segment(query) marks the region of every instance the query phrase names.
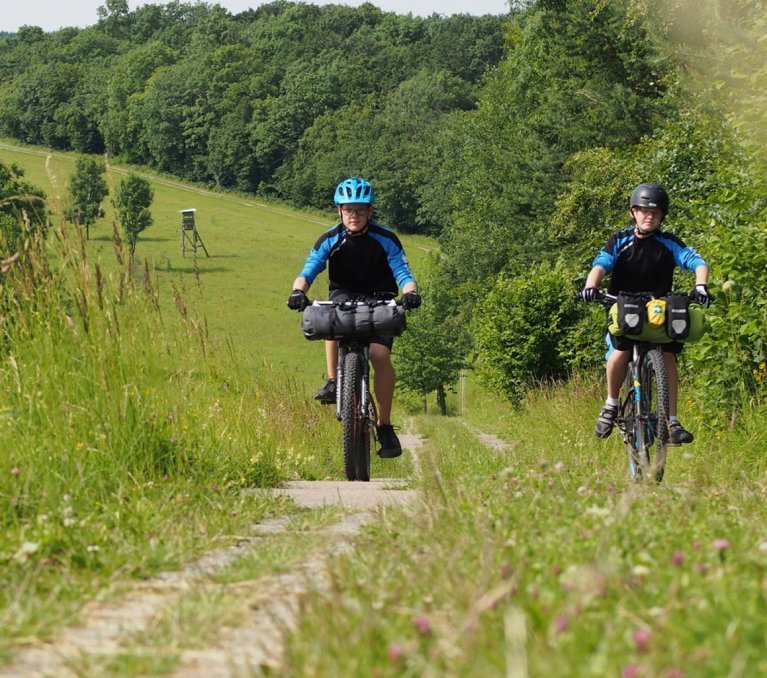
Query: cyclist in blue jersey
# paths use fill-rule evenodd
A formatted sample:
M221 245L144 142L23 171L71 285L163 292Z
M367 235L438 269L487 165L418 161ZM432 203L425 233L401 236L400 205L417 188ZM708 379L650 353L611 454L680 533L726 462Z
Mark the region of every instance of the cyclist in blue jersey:
M695 272L695 286L691 294L694 302L708 304L712 299L707 288L709 267L700 255L676 236L659 228L669 211L669 196L663 188L653 183L641 183L632 193L629 204L632 221L630 227L611 236L596 257L581 294L584 301L593 301L597 298L599 285L605 275L610 274L609 294L648 292L657 297L664 296L672 290L673 272L678 267ZM595 436L606 439L613 430L620 404L619 395L632 354L632 340L608 334L611 348L607 361L607 400L596 421ZM669 379L669 427L670 439L673 444L691 443L694 436L683 427L677 416L678 377L676 357L683 348L678 341L663 345L663 353Z
M372 220L374 191L370 183L357 176L343 181L337 186L334 197L340 222L320 236L311 250L302 270L293 284L293 290L288 299L288 306L295 310L304 310L310 303L306 293L318 274L328 266L330 300L337 301L352 298L394 298L401 287L403 307L416 308L422 303L417 284L409 266L403 246L394 232ZM382 447L378 452L379 456L390 458L401 455L401 445L391 423L391 410L396 376L391 361L392 338L373 338L370 345L370 358L374 372L374 390L378 404L377 434ZM327 382L315 394L315 399L330 404L336 402L336 374L339 344L335 341L326 341Z

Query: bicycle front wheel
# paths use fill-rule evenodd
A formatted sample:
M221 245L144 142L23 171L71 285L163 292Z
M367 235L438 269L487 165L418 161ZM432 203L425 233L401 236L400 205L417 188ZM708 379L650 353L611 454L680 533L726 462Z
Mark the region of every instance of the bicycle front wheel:
M669 434L669 410L668 377L662 351L657 349L645 352L640 365L641 395L641 415L636 420L636 425L641 427L638 437L638 460L644 477L660 482L664 475Z
M342 419L345 474L348 480L369 481L370 477L370 428L368 419L362 405L364 369L364 355L350 350L344 358L343 368L344 372L342 400Z

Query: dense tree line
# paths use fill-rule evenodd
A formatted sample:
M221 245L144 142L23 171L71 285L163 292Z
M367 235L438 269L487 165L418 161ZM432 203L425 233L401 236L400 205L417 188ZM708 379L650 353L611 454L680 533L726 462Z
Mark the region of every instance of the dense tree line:
M764 142L767 13L763 3L750 0L607 3L594 0L539 0L508 20L508 55L485 80L476 110L452 114L440 130L440 172L428 188L423 207L441 213L444 225L442 270L453 293L453 306L470 319L474 364L487 382L515 398L536 381L567 376L575 367L598 363L604 351L604 323L598 309L586 309L573 298L606 236L628 225L628 195L641 180L659 182L670 192L672 204L667 226L704 254L713 268L713 287L720 300L709 312L713 331L684 355L697 381L696 403L729 418L743 405L762 401L767 393L767 267L763 266L767 242L767 199ZM689 289L693 279L678 275L677 288Z
M31 26L0 40L0 132L24 141L88 153L103 152L192 180L281 198L299 206L326 207L334 184L343 176L361 173L376 183L379 217L400 229L438 235L443 251L431 275L432 310L413 320L413 335L445 337L429 357L438 368L417 373L457 373L456 355L473 364L488 383L514 398L538 380L564 377L574 368L599 362L602 352L599 312L575 303L574 296L604 238L627 224L627 199L632 187L643 180L664 184L673 199L668 225L710 260L717 303L710 312L713 331L684 356L700 379L698 403L742 403L762 399L767 389L767 275L763 260L767 238L766 142L767 16L762 0L634 0L622 3L587 0L515 0L507 17L434 16L427 19L384 13L369 3L355 9L332 5L323 7L278 1L233 17L218 6L180 4L146 5L130 13L124 0L107 0L94 27L46 34ZM430 381L414 385L421 391L441 386Z
M128 9L127 0L106 0L96 24L85 29L68 28L47 34L37 27L23 27L15 35L0 39L0 132L28 143L87 153L103 153L193 181L286 199L298 206L327 207L333 186L345 174L366 173L386 189L380 215L408 231L437 231L440 224L421 213L415 191L424 171L421 162L442 119L454 110L474 107L477 82L503 56L504 40L501 19L491 16L412 17L383 12L369 3L355 9L335 4L323 7L280 0L234 16L217 5L172 3Z

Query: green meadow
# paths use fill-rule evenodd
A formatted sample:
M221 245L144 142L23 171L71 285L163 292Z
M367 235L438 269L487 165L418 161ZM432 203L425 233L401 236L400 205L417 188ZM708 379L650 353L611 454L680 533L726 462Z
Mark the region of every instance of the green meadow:
M310 344L301 336L299 315L288 311L285 303L293 282L316 238L336 222L330 195L326 213L309 213L273 204L268 205L253 197L215 192L136 170L150 180L156 195L151 209L155 223L140 235L136 256L140 265L145 259L156 272L163 305L172 304L171 284L183 284L199 294L194 297L195 306L205 317L212 336L231 342L243 364L255 369L265 364L294 375L301 381L309 378L312 387L321 382L325 368L321 343ZM22 149L16 143L6 142L0 147L0 161L17 164L24 168L27 179L45 190L50 198L61 197L60 208L66 210L66 181L74 166L75 154L57 153L51 155L37 148ZM107 269L114 265L111 206L108 198L105 202L106 217L91 230L89 256ZM196 225L210 257L199 247L197 260L187 251L185 258L181 253L181 210L196 208ZM419 236L402 236L414 271L423 270L428 252L437 249L433 241ZM319 298L327 293L326 277L322 274L311 290L311 297ZM110 183L116 184L126 172L125 167L112 167Z
M233 544L253 524L269 516L291 514L294 530L217 574L216 584L251 582L262 574L287 569L317 544L311 528L334 521L333 511L309 512L249 491L291 479L341 478L337 423L331 413L310 401L324 370L322 347L303 340L297 315L286 310L285 298L311 243L333 220L333 213L302 213L245 196L221 194L152 175L155 224L140 237L133 269L112 239L109 211L85 244L71 227L56 228L45 243L32 244L27 270L9 275L3 322L7 342L0 366L0 434L5 443L0 465L3 528L0 534L0 652L4 659L77 620L86 600L115 597L137 580L178 567L210 549ZM329 592L312 594L302 603L299 629L288 638L286 675L327 676L754 676L767 674L767 473L763 405L745 412L738 429L713 431L689 390L684 397L685 421L697 433L694 445L672 449L663 485L629 484L619 437L598 443L591 429L603 395L602 374L575 375L567 384L545 384L514 405L481 389L470 373L462 400L450 395L450 418L407 411L401 402L395 414L427 439L416 471L407 454L394 463L375 461L373 476L404 476L424 494L417 508L385 509L359 539L355 549L331 562ZM157 633L140 635L109 665L83 663L81 675L166 675L178 668L183 647L203 647L224 628L246 623L248 606L234 594L200 587L157 623ZM52 212L74 157L56 153L46 170L46 155L36 149L11 150L0 146L0 161L24 166L28 180L48 191ZM209 257L181 258L180 210L193 207ZM416 274L423 272L435 244L427 239L404 237ZM503 450L481 444L476 432L493 433L507 442ZM111 168L116 182L125 168Z

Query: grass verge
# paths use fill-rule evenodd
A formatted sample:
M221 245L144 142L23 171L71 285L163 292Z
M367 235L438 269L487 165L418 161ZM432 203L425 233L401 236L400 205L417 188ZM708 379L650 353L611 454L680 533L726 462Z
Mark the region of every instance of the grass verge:
M767 669L763 648L767 631L767 519L764 434L747 441L739 434L702 438L691 447L673 448L665 482L660 486L634 485L627 482L621 442L616 437L601 443L593 439L591 411L598 411L597 381L587 379L536 392L497 426L511 444L504 452L482 447L459 419L420 417L417 426L429 439L421 464L426 505L414 515L390 511L351 555L339 560L333 571L335 586L331 595L318 596L305 604L300 632L290 639L288 662L294 675L541 675L658 676L762 675Z

